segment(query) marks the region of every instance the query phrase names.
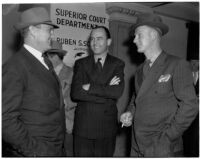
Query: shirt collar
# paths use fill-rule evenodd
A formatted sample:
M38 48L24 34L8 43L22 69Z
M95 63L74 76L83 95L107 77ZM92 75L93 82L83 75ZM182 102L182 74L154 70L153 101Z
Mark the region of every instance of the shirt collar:
M42 56L42 53L39 51L30 46L31 45L24 44L24 48L26 49L37 59L48 69L49 69L47 65L45 63Z
M150 59L149 58L150 64L149 63L150 67L151 67L156 60L162 53L162 51L158 54L157 54Z
M95 64L100 57L101 59L101 61L100 61L102 65L103 66L105 62L107 55L106 53L105 55L97 57L94 56L95 62Z
M42 53L41 52L26 44L24 44L24 47L34 56L38 59L40 59L42 57Z

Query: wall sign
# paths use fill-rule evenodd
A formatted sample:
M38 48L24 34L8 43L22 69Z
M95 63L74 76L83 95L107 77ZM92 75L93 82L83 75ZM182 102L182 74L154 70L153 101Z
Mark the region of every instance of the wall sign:
M52 21L60 27L59 29L55 29L55 39L61 43L62 43L63 47L64 50L68 51L67 55L65 56L64 61L68 66L73 66L75 61L76 60L80 58L84 57L88 55L88 45L87 47L89 35L91 31L91 29L98 25L102 25L108 27L108 16L105 11L105 4L103 3L63 3L65 4L60 3L58 4L51 4L51 11L50 11Z

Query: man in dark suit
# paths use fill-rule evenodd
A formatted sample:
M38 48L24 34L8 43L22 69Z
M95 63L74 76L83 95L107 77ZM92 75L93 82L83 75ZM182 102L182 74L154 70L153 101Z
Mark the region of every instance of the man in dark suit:
M116 103L119 97L122 95L124 87L124 62L117 58L108 54L108 48L111 43L111 39L109 31L106 27L100 26L94 29L93 29L90 35L90 46L93 54L85 58L76 61L74 68L74 74L72 82L72 86L71 95L74 100L78 102L77 107L75 113L74 134L74 138L75 156L84 156L91 157L91 156L106 157L113 156L115 145L117 129L117 110Z
M65 143L65 150L66 154L64 154L68 157L72 157L73 155L73 137L72 133L73 129L74 119L75 108L77 104L73 102L72 101L70 96L72 79L73 75L73 69L70 67L64 64L63 60L65 55L68 52L62 49L62 44L56 41L52 41L52 48L44 53L47 54L47 55L49 59L52 63L55 71L60 81L62 87L62 91L64 100L65 108L65 122L66 126Z
M149 14L145 13L139 15L136 23L133 28L135 37L133 42L136 44L138 53L143 53L146 57L146 61L137 68L135 75L135 87L136 89L129 106L127 112L122 114L120 120L124 126L129 126L133 123L132 143L131 152L131 156L156 157L170 157L181 156L183 155L182 134L189 126L194 119L198 112L198 101L194 91L192 75L189 65L185 60L171 55L162 50L160 44L161 36L165 35L168 31L168 26L163 23L161 18L154 14Z
M59 27L50 21L50 18L47 10L41 7L34 7L36 8L31 8L22 12L20 22L15 27L20 30L24 39L24 44L20 51L11 57L3 67L2 82L2 136L3 140L8 146L7 148L3 147L7 156L63 156L63 149L65 130L65 124L64 107L62 95L62 92L59 81L52 69L52 67L47 59L42 57L42 54L47 50L51 48L51 39L53 35L53 29Z
M189 127L184 133L183 136L184 154L185 157L199 157L199 112L198 114L192 123ZM195 91L198 97L199 97L199 60L195 59L190 59L190 61L193 77L193 82L195 89Z

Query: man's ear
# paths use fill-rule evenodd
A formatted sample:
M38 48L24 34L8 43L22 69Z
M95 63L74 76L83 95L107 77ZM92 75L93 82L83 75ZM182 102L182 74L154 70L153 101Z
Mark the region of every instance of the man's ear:
M110 46L112 41L112 39L107 39L107 45Z
M37 29L36 27L31 25L31 26L28 27L29 31L30 29L30 33L34 38L36 33L37 34L36 28Z
M29 26L28 28L30 32L30 33L34 35L34 33L35 31L33 26Z
M154 40L156 38L156 34L157 34L155 30L152 30L150 33L152 39Z

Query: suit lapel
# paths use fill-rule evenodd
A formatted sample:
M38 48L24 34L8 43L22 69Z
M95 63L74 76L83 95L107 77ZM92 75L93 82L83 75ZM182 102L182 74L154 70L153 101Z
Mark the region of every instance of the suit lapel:
M92 80L92 81L96 81L99 77L97 73L95 63L94 57L92 54L88 59L88 61L87 61L85 66L86 68L87 73L88 71L88 76L91 76Z
M112 64L112 60L109 54L107 54L104 64L102 72L102 76L100 77L103 77L105 80L106 75L110 74L108 72L111 70L109 69L113 67L109 66Z
M105 60L105 62L103 68L101 72L98 72L96 69L94 57L93 55L89 57L86 67L87 67L87 71L89 76L91 77L92 81L94 81L98 83L99 82L103 80L101 79L104 79L106 74L109 70L109 60L110 60L108 56L108 54Z
M113 58L108 54L107 54L104 64L103 68L101 73L99 73L98 78L99 83L100 83L110 80L110 78L109 80L112 70L113 72L114 67L111 66L115 63L113 63Z
M137 79L136 80L138 81L134 82L137 84L136 89L137 89L136 92L138 92L142 84L143 80L143 70L144 62L141 67L140 67L136 73L137 75Z
M48 86L49 84L49 87L52 87L53 86L55 90L56 90L58 94L59 93L57 80L53 76L50 71L49 71L30 53L25 49L24 50L23 48L22 53L26 59L27 62L28 60L29 66L28 64L29 70L30 72L37 75L37 77L44 81Z
M147 93L148 89L149 91L153 84L153 83L157 81L160 76L162 71L163 71L165 58L166 58L166 54L162 52L155 62L152 66L152 67L148 75L143 81L138 93L137 98L137 99L141 97L144 93ZM141 67L141 69L138 73L138 80L141 80L143 77L143 73L142 68L144 67Z
M104 82L110 79L107 79L110 77L110 73L108 72L112 71L112 66L110 65L113 65L112 58L109 54L107 54L104 64L102 71L103 72L99 72L96 70L94 56L90 56L88 59L88 61L84 64L86 64L85 67L87 71L87 73L90 78L89 77L90 81L88 82L94 82L99 84L103 84L101 83Z

